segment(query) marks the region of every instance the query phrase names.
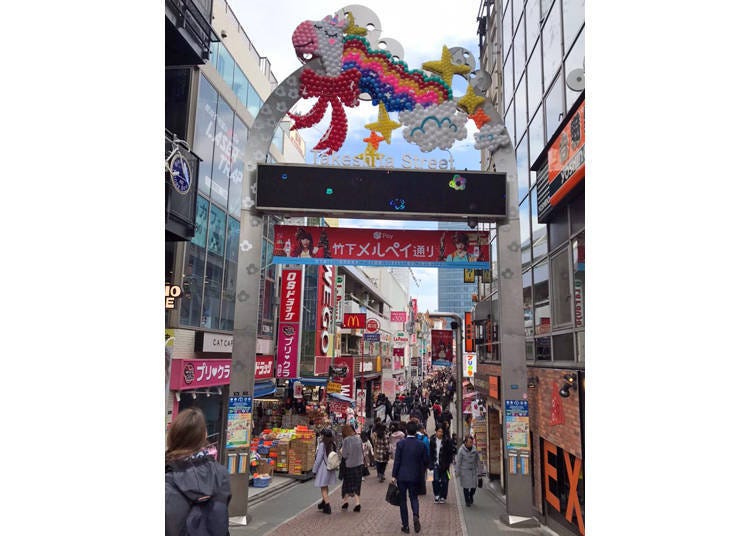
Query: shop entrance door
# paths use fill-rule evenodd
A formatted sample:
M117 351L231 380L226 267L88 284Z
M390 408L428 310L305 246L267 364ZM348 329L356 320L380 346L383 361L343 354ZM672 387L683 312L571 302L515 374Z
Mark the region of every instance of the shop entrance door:
M212 443L217 443L217 448L221 451L222 446L220 439L221 425L224 418L224 407L222 403L222 397L218 395L208 396L206 394L196 393L195 399L192 394L183 394L179 403L179 412L190 407L197 407L201 409L205 417L207 428L208 440Z

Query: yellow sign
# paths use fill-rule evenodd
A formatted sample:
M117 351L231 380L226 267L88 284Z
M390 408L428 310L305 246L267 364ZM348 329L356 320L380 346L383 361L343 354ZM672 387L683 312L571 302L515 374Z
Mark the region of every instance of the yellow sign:
M332 393L340 393L342 389L342 385L341 383L333 382L328 382L327 387L327 392Z

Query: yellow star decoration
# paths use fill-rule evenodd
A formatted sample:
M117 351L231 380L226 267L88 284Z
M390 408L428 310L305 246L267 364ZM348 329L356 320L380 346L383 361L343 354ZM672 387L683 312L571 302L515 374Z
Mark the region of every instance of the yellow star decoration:
M377 153L375 148L370 144L368 144L364 152L356 156L363 160L367 165L371 167L375 167L375 162L383 158L384 155L380 153Z
M371 131L371 133L369 137L362 139L370 145L371 145L376 151L379 147L380 142L385 140L384 136L379 136L375 131Z
M346 17L349 24L343 32L349 35L367 36L367 29L356 25L353 16L351 12L347 12Z
M469 73L472 69L467 65L462 65L454 64L452 61L451 53L446 45L444 45L442 51L442 56L440 60L426 62L422 64L422 69L439 75L448 86L448 87L452 87L452 79L455 74L461 75Z
M457 103L457 107L467 112L467 114L472 115L477 107L485 101L485 97L480 96L475 94L473 87L469 85L466 93Z
M384 140L389 144L391 143L391 132L401 126L401 124L395 121L391 120L387 112L383 103L381 102L379 106L378 120L374 123L364 124L365 128L374 131L378 132L384 136Z

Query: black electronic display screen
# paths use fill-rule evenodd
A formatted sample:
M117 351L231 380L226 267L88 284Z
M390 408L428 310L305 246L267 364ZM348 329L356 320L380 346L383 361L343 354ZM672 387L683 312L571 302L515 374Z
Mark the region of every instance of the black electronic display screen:
M281 213L291 216L316 214L343 217L380 216L392 219L415 219L426 216L436 219L458 219L462 217L473 217L479 220L494 220L506 217L506 174L451 170L402 170L387 168L330 167L287 164L258 164L257 210Z

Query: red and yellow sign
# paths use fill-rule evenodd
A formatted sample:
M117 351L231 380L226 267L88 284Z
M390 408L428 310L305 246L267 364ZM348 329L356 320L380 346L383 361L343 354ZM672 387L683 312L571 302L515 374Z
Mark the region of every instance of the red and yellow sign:
M556 205L585 177L585 157L584 153L585 137L585 128L584 113L585 101L582 101L563 129L548 150L548 182L550 186L550 205Z
M343 318L342 327L352 329L364 329L366 323L367 317L366 313L344 313Z

